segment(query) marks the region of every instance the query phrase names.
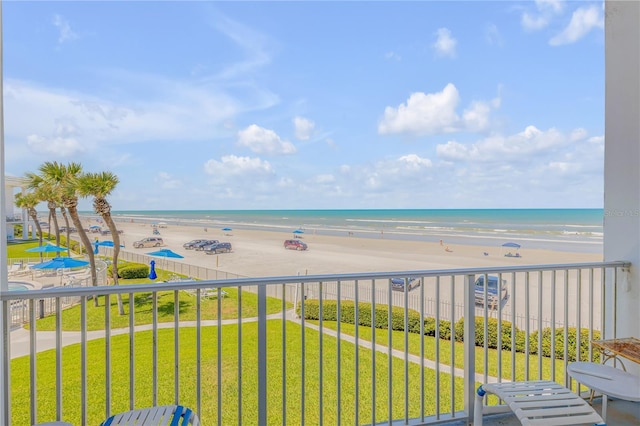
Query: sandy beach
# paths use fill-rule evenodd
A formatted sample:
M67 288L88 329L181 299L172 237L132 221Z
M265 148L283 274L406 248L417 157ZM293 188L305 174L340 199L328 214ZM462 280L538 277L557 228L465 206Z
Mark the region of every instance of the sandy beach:
M166 246L185 257L176 261L212 268L247 277L328 274L366 272L377 272L478 267L507 266L600 261L603 255L594 253L582 253L554 250L528 249L524 245L519 251L521 258L505 257L507 250L499 245L451 244L446 240L422 241L395 239L388 234L377 237L342 236L322 235L308 229L300 238L309 245L307 251L284 250L284 240L294 238L290 232L265 231L250 229L235 229L230 232L214 229L180 225L169 225L159 230ZM121 237L126 245L122 250L140 253L150 252L154 249L133 248L133 242L142 238L153 236L152 225L142 223L118 222L116 226L124 231ZM200 251L186 250L182 246L185 242L200 238L215 239L233 244L233 253L208 255ZM100 236L99 239L110 239L110 236ZM94 239L96 234L90 234Z

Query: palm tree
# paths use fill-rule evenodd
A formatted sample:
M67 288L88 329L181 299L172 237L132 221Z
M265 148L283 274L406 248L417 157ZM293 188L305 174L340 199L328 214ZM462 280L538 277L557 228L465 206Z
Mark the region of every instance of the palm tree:
M118 176L110 172L102 172L100 173L86 173L79 177L77 188L80 195L84 197L94 196L93 206L96 213L100 215L108 227L112 236L114 245L113 249L112 270L112 274L114 285L118 285L118 258L120 250L120 239L118 231L111 215L111 206L106 197L111 194L119 182ZM118 296L118 304L120 316L125 314L120 293Z
M35 208L41 201L38 197L34 192L30 192L26 193L20 193L16 194L15 199L15 204L17 207L26 209L29 215L33 220L35 224L39 238L39 245L42 246L43 242L42 232L40 224L38 219L37 212ZM28 224L24 224L23 233L23 237L28 234Z
M97 277L94 254L91 243L81 223L77 210L78 199L77 190L77 183L82 171L82 166L78 163L72 162L66 165L55 162L46 162L39 167L40 175L46 183L60 189L59 193L63 208L65 207L76 229L90 261L92 285L97 286ZM94 300L97 305L97 297Z
M57 219L56 210L60 203L59 190L56 186L46 181L40 176L34 173L28 172L26 176L28 183L27 187L35 191L35 193L41 201L46 201L49 212L49 221L53 220L53 227L56 237L56 244L60 247L60 238L59 227ZM51 225L48 229L51 230Z

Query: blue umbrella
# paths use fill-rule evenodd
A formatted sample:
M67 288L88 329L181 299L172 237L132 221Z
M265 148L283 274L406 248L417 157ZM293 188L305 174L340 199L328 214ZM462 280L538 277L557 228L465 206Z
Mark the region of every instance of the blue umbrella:
M226 227L221 229L224 231L232 231L232 228Z
M185 257L181 255L177 253L176 253L169 249L163 249L153 252L147 253L147 255L159 257L172 258L183 258Z
M56 245L49 243L46 244L41 246L34 247L29 249L24 250L27 252L38 252L43 253L56 252L60 252L67 251L67 248L60 247Z
M297 229L292 232L295 234L303 234L304 232L303 230Z
M74 268L83 267L89 265L89 262L81 260L74 259L69 257L58 257L46 262L45 262L31 266L31 268L38 269L53 269L70 268Z
M150 263L150 272L148 276L149 279L153 280L157 279L157 275L155 269L155 260L151 260Z
M160 257L169 258L183 258L185 257L181 255L177 253L176 253L169 249L163 249L153 252L147 253L147 255Z

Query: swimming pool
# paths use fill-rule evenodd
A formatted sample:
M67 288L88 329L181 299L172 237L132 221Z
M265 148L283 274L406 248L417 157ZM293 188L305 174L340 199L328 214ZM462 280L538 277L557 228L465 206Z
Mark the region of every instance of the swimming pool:
M9 291L22 291L33 290L41 288L41 285L38 283L27 281L9 281L8 284Z

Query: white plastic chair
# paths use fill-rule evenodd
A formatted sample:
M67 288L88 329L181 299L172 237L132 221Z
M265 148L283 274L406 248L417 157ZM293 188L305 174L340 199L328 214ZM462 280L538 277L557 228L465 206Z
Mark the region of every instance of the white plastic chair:
M604 421L586 401L565 387L553 381L526 381L522 382L510 382L486 384L480 386L476 394L474 418L474 426L482 426L483 416L483 397L488 393L494 394L506 403L520 421L523 426L543 425L549 426L581 425L590 423L601 426L607 426Z
M141 426L186 426L188 425L199 426L200 424L198 417L193 411L186 407L178 405L169 405L163 406L151 407L129 411L113 415L104 421L100 426L132 425Z

